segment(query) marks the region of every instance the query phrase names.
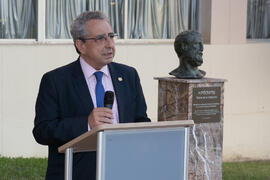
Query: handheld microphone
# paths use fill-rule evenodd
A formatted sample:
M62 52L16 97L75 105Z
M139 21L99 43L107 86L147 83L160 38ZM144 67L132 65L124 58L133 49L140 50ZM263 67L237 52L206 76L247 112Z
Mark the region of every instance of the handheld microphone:
M104 97L104 107L106 107L112 109L113 104L114 100L114 93L111 91L106 91Z

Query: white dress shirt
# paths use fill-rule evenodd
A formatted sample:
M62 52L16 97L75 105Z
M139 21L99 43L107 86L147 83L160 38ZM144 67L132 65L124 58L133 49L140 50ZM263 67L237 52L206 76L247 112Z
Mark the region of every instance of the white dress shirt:
M80 63L84 76L86 80L93 103L95 109L97 107L96 102L96 96L95 92L96 82L96 78L94 74L97 70L92 67L81 57L80 58ZM107 65L102 68L103 69L98 70L99 71L103 72L102 81L102 83L104 87L105 93L106 91L110 91L114 92L114 100L112 109L113 113L113 124L119 123L119 116L118 111L117 100L112 82L112 81L109 70ZM88 130L90 130L89 124L88 126Z

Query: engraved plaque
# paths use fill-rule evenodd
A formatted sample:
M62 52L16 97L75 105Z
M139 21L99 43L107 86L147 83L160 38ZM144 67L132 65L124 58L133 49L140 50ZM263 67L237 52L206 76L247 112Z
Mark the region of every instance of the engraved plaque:
M193 88L192 107L192 120L194 120L194 123L199 123L216 122L220 122L221 118L220 110L221 96L221 87L199 87L197 88Z

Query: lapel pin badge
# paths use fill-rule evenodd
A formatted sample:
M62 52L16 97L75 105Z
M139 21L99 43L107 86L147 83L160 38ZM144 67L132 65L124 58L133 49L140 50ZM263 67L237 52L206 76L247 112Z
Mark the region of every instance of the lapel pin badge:
M123 78L122 77L118 77L118 81L121 81L119 82L123 81Z

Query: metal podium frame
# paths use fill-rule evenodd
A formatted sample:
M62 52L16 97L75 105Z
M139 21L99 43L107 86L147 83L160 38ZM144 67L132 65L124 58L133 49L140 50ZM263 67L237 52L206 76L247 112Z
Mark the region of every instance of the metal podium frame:
M161 129L164 132L168 130L184 130L184 157L183 162L184 160L183 180L188 180L188 165L189 143L189 127L193 126L194 122L191 120L183 120L179 121L169 121L146 123L125 123L121 124L109 125L105 124L97 127L88 132L87 132L58 148L59 153L65 153L65 180L72 180L73 153L80 152L97 151L97 159L96 180L104 180L103 172L104 172L104 138L107 132L128 132L133 130L135 132L141 131L142 132L150 131L153 132L160 132Z

